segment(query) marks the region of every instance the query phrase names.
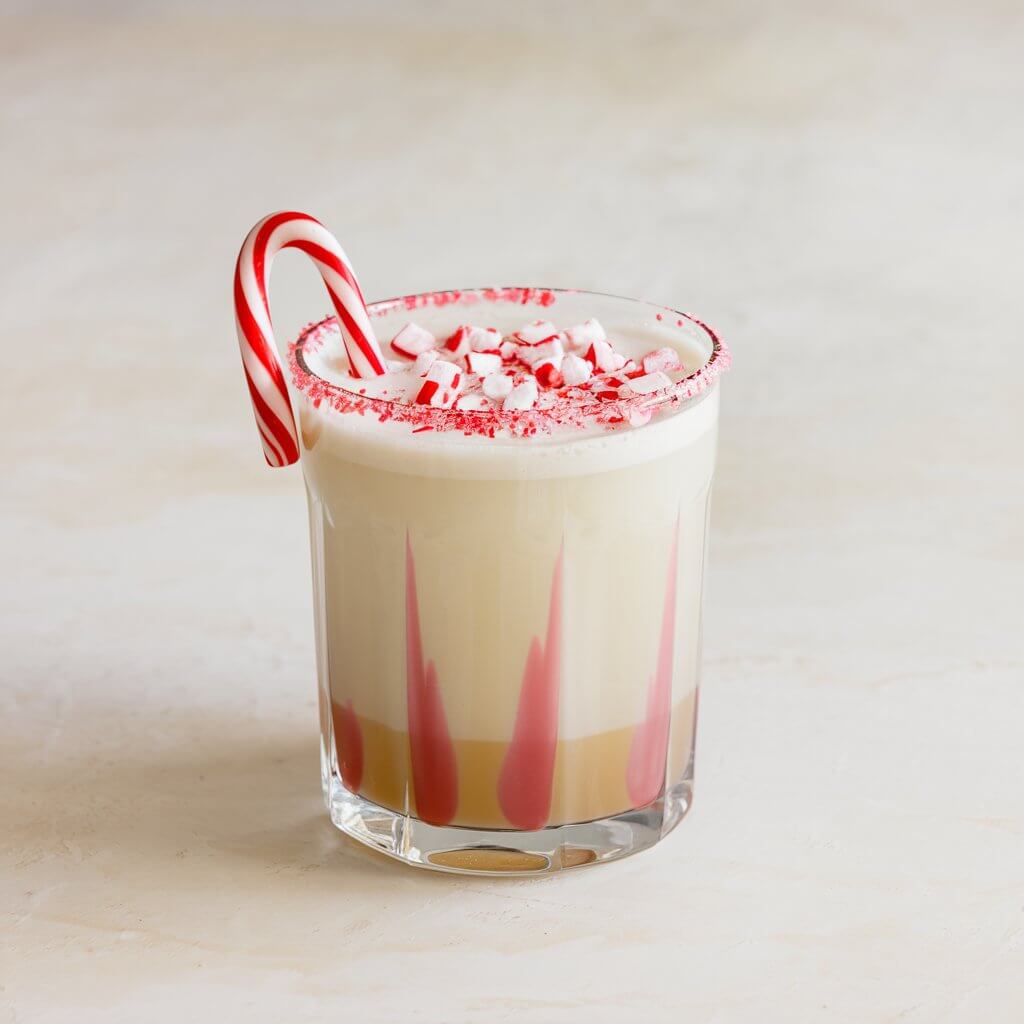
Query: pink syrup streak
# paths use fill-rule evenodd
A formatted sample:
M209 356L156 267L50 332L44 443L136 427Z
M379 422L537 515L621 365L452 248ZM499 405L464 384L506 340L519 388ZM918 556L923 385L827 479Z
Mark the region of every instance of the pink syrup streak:
M498 783L498 799L503 812L511 824L523 830L534 830L544 826L549 817L552 798L552 784L558 736L558 713L561 661L563 551L559 551L552 578L546 639L543 648L537 636L532 639L526 661L512 740L506 753Z
M676 617L676 588L678 568L678 539L679 523L677 519L669 561L655 676L649 681L645 719L637 728L632 740L627 768L627 790L634 807L645 806L657 798L663 787L666 769L671 711L672 679Z
M417 813L422 820L435 825L447 825L455 816L458 800L458 788L455 752L449 732L434 661L424 664L414 558L408 534L406 540L406 608L407 710L412 774Z
M343 782L348 790L354 793L358 792L362 781L364 763L362 733L358 719L354 712L352 702L348 700L344 705L334 702L332 708L336 754Z

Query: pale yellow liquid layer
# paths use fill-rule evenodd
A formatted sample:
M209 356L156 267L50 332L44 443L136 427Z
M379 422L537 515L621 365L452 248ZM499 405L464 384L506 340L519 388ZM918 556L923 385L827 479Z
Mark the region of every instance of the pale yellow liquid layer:
M627 791L627 769L636 727L627 727L557 742L549 825L587 821L619 814L633 807ZM357 718L362 740L362 771L358 794L397 813L417 813L407 733L365 718ZM512 827L498 804L498 780L509 745L497 741L456 739L453 743L457 768L458 802L452 825L495 829ZM693 694L677 703L672 712L665 779L669 785L685 777L693 748L697 697ZM339 728L333 729L336 762L344 761ZM336 723L343 712L334 704L332 717Z

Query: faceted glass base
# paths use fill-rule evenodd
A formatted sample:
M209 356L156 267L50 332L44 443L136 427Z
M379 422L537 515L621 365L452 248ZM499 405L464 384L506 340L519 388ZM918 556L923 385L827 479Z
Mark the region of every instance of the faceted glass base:
M534 831L492 830L430 825L414 817L389 810L348 791L335 775L328 773L328 805L332 821L342 831L366 845L410 865L446 872L475 875L531 876L615 860L649 848L670 832L682 820L692 801L692 785L689 779L677 782L658 799L643 807L603 819L553 826Z

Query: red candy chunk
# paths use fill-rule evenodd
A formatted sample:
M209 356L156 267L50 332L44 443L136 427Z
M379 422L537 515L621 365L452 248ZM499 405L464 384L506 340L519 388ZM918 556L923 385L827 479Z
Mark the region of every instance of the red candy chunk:
M618 355L607 341L595 340L587 350L584 357L589 362L600 372L610 372L620 368L625 362L624 358Z
M430 365L426 378L415 399L416 404L421 404L439 408L450 408L457 397L461 387L462 375L457 366L447 361L439 360Z
M467 325L465 326L459 326L446 340L444 344L444 348L460 357L469 352L470 348L470 337L471 327Z
M557 367L552 362L546 362L535 369L535 376L538 383L545 388L558 388L564 385L564 381L563 376Z

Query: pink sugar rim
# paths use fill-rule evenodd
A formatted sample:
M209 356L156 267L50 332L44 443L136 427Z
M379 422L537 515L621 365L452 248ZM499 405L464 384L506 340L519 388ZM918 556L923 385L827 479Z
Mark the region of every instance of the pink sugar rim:
M707 324L691 314L665 307L648 306L661 321L664 313L687 321L701 329L711 342L712 354L704 365L656 396L642 395L624 399L586 401L586 392L575 391L575 399L560 398L548 408L506 412L501 409L475 410L445 409L362 395L329 382L310 371L302 354L307 347L314 350L322 344L326 330L337 333L337 317L332 315L307 325L289 348L289 362L294 386L317 408L325 401L339 413L374 414L380 422L392 421L411 424L417 431L455 432L493 437L503 430L518 438L551 433L554 427L582 428L595 424L611 429L622 427L639 430L647 421L636 427L629 423L630 412L653 412L673 408L709 389L732 364L729 348ZM410 311L430 306L441 307L449 305L471 306L483 301L551 306L560 295L585 294L640 303L636 300L604 293L585 293L578 290L529 287L504 287L435 291L382 300L366 305L370 317L380 317L400 306Z

